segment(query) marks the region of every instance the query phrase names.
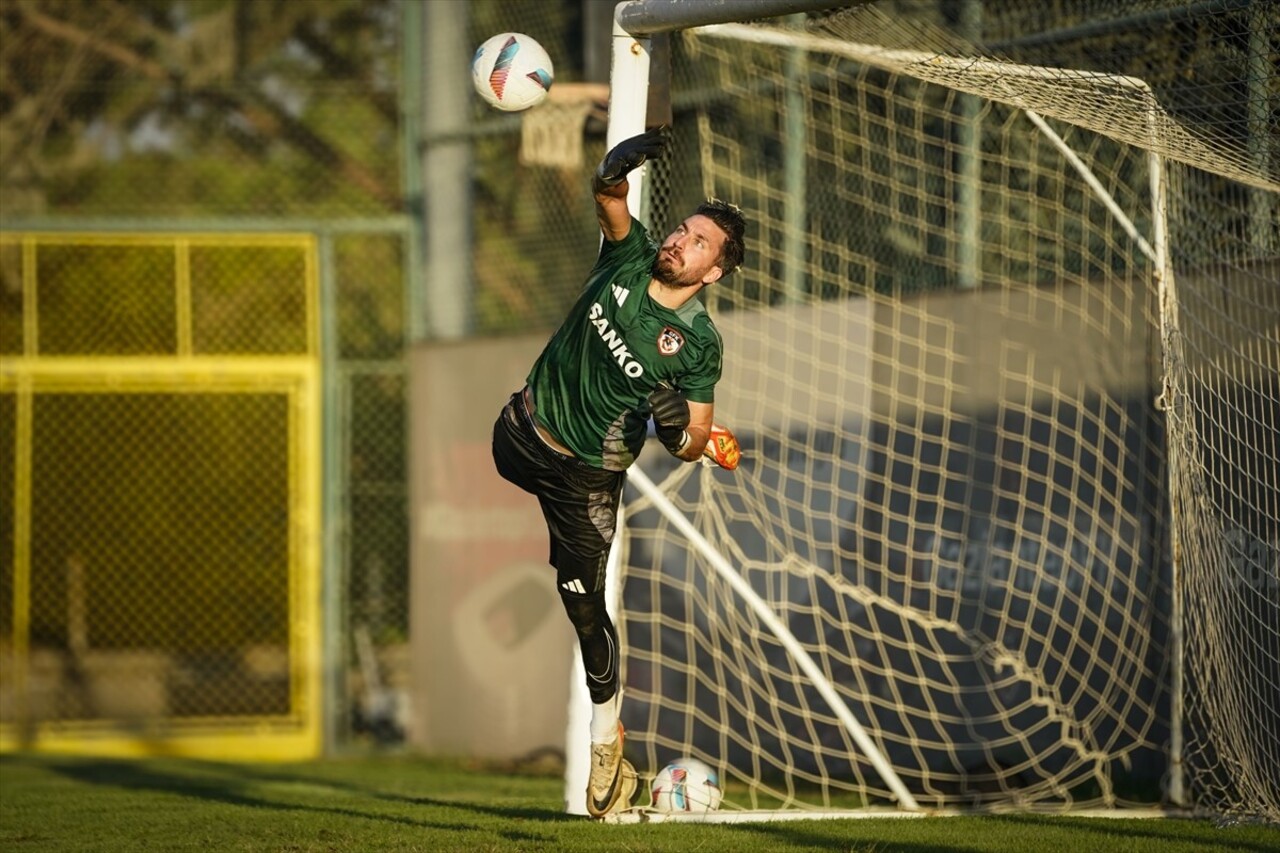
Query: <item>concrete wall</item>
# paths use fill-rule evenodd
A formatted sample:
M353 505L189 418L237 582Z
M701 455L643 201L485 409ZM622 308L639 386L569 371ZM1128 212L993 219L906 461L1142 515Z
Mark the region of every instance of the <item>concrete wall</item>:
M433 754L502 758L518 757L543 748L563 749L573 636L554 586L554 574L548 563L548 536L536 499L498 477L491 456L492 425L510 394L523 385L525 374L548 337L545 333L525 338L419 347L412 355L411 524L412 531L410 601L412 708L408 736L413 745Z

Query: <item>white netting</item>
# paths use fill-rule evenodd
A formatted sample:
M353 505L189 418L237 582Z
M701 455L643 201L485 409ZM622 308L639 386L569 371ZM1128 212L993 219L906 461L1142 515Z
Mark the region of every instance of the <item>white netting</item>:
M682 206L682 190L737 202L750 219L748 265L707 294L728 352L716 417L738 432L745 458L736 474L671 464L657 451L643 458L648 474L741 573L815 660L921 806L1107 807L1166 799L1176 710L1174 660L1185 652L1186 750L1191 795L1208 807L1280 816L1280 758L1257 747L1280 721L1277 592L1277 235L1274 220L1242 228L1276 177L1252 169L1257 150L1216 143L1163 116L1148 90L1125 79L934 56L959 44L919 30L896 29L869 8L765 45L716 34L686 34L673 88L714 92L683 128L697 131L698 175L675 175L660 193ZM890 788L779 642L653 505L630 505L624 613L628 737L651 772L678 754L692 753L726 772L728 807L858 806L892 801ZM1170 184L1167 264L1152 197L1150 151L1179 157ZM1183 613L1173 608L1174 542ZM879 35L876 51L849 41Z
M1273 230L1270 257L1259 258L1235 214L1250 201L1238 187L1210 188L1195 169L1176 171L1171 236L1177 283L1163 306L1167 371L1162 403L1168 415L1168 454L1175 534L1178 548L1177 578L1184 615L1185 753L1189 791L1196 804L1218 812L1247 813L1280 822L1280 257Z

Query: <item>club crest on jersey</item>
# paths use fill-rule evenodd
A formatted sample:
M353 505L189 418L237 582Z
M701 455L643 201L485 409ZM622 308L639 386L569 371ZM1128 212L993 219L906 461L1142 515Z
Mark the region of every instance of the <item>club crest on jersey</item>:
M670 356L674 355L683 347L685 340L681 332L671 326L665 326L659 335L657 341L657 347L661 355L666 356Z

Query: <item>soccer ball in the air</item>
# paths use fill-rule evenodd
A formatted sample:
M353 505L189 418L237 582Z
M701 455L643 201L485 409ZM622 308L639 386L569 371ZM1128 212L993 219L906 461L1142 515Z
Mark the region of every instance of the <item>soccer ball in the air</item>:
M540 103L546 98L554 77L553 65L547 53L535 39L520 33L502 33L489 38L477 49L472 62L472 78L475 89L488 104L502 111L517 111L527 109Z
M704 763L694 758L684 758L666 765L656 776L651 784L651 807L660 812L680 812L703 813L718 809L723 798L717 773Z

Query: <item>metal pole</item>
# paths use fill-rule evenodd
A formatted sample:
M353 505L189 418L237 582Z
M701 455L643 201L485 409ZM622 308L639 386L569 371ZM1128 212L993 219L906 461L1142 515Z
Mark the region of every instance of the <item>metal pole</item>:
M980 284L981 176L981 100L973 94L959 93L957 97L958 120L956 126L958 164L957 168L956 213L959 225L957 266L958 270L958 287L965 290L975 289ZM982 30L982 9L980 0L965 0L960 9L960 35L974 42L980 41Z
M317 232L319 278L321 385L322 457L321 514L322 522L321 587L322 733L324 754L335 754L345 741L348 730L346 694L346 654L348 633L345 607L346 593L345 541L347 528L345 510L347 471L343 462L342 445L343 421L341 415L342 380L339 363L334 237L327 230Z
M1102 19L1059 29L1039 32L983 44L984 49L997 52L1009 49L1042 46L1068 41L1082 41L1093 37L1111 35L1133 29L1155 25L1164 25L1192 19L1207 12L1228 12L1243 8L1256 0L1201 0L1195 3L1169 8L1160 8L1137 12L1126 16Z
M620 142L645 130L650 62L650 39L632 36L621 24L621 13L634 2L619 4L616 10L613 28L613 44L610 83L610 103L606 141L606 147L611 148ZM629 174L628 206L633 216L643 220L641 199L648 167L646 163Z
M30 690L31 648L30 630L32 603L32 524L34 428L34 391L31 376L19 373L16 380L14 431L12 442L13 462L13 520L11 635L8 639L12 647L11 688L15 698L13 712L18 741L24 749L35 745L40 721L33 718ZM28 239L23 247L24 314L34 314L34 252ZM24 341L24 355L31 356L36 352L29 335Z
M471 245L472 143L467 135L472 88L468 71L472 48L468 43L467 28L470 4L461 2L429 2L424 4L423 25L424 63L431 86L424 91L423 132L427 142L423 158L423 185L431 190L425 199L425 326L428 338L437 339L459 339L469 333L472 323Z
M1272 112L1269 93L1274 92L1277 75L1274 55L1270 55L1267 3L1255 1L1251 10L1248 43L1247 103L1248 107L1248 147L1251 157L1251 165L1257 174L1264 177L1270 175L1274 136L1270 125ZM1254 249L1267 254L1279 248L1272 243L1274 231L1271 225L1278 200L1276 193L1257 187L1248 189L1250 211L1249 224L1250 242Z
M423 153L424 61L422 44L424 32L424 5L419 2L403 2L402 7L401 30L402 34L401 63L402 68L400 94L402 163L405 210L411 221L404 248L405 279L404 342L417 342L426 336L426 299L423 289L423 241L425 234L425 197L423 179Z
M784 155L785 208L784 249L784 291L787 302L798 303L804 298L805 274L804 260L807 226L807 130L804 99L799 88L808 78L808 52L797 46L787 51L786 68L786 87L784 97L785 142ZM804 15L795 15L789 20L798 25L803 24Z
M713 24L748 21L826 9L842 5L850 7L866 3L834 3L828 0L707 0L698 3L691 0L631 0L618 5L615 17L625 32L636 35L648 35Z

